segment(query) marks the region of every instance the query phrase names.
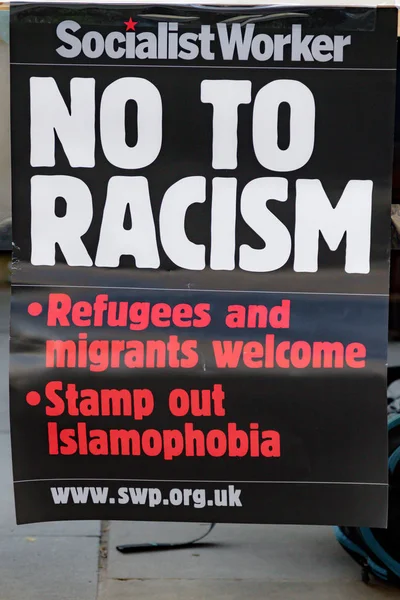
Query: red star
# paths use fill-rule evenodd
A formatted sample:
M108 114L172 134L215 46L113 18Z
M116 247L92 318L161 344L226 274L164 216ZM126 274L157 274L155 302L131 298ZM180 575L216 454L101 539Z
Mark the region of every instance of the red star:
M132 20L132 16L131 18L130 16L129 21L123 23L126 25L126 31L135 31L135 26L139 23Z

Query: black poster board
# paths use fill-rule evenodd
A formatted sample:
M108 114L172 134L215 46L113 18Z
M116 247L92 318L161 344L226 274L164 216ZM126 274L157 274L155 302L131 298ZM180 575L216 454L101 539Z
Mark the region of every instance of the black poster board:
M14 258L11 327L11 421L17 522L75 519L102 519L332 524L385 526L387 505L386 372L388 271L397 13L393 9L295 8L228 8L19 3L11 6L12 181Z

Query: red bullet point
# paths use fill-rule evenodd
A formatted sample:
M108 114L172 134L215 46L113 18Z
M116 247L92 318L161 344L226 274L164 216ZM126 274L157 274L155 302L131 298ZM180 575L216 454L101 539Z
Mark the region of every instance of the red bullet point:
M43 308L41 304L37 302L32 302L28 307L28 313L32 316L39 316L42 312Z
M41 401L41 397L39 393L35 391L30 391L32 392L27 393L26 398L26 402L31 406L35 406L39 405L40 401Z

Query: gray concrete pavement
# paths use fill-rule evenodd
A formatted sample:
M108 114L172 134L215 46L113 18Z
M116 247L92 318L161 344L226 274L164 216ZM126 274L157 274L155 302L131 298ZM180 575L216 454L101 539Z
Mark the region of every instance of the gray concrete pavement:
M325 527L218 525L206 540L213 545L198 546L190 549L148 554L122 555L115 550L116 544L164 541L183 541L199 534L202 526L193 524L143 523L113 522L110 529L108 563L100 577L99 600L124 600L130 598L145 600L205 600L211 598L225 599L276 600L375 600L399 597L399 592L379 586L366 587L360 580L360 571L335 542L331 528Z
M325 582L311 585L307 583L299 582L294 583L282 581L277 582L255 581L243 581L235 579L221 581L193 580L166 581L162 580L140 581L116 581L108 582L106 594L101 596L101 600L125 600L129 599L152 600L261 600L375 600L398 598L400 594L395 590L384 590L376 588L370 588L366 591L360 584L336 582Z
M214 545L184 550L176 550L163 553L128 555L116 554L115 545L132 542L181 541L192 539L200 535L206 526L197 524L154 523L148 522L136 523L114 522L110 531L108 576L114 579L184 579L227 580L231 579L299 582L305 580L309 583L330 580L354 581L356 575L353 564L334 541L331 527L310 527L242 525L219 524L204 541Z

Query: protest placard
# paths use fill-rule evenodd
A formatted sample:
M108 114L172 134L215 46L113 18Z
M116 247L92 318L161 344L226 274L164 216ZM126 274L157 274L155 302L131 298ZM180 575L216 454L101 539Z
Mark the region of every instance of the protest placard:
M342 524L385 526L387 505L386 368L391 169L393 138L397 16L395 9L296 7L133 6L29 3L11 5L12 173L14 258L11 330L11 421L17 522L74 519L101 519Z

